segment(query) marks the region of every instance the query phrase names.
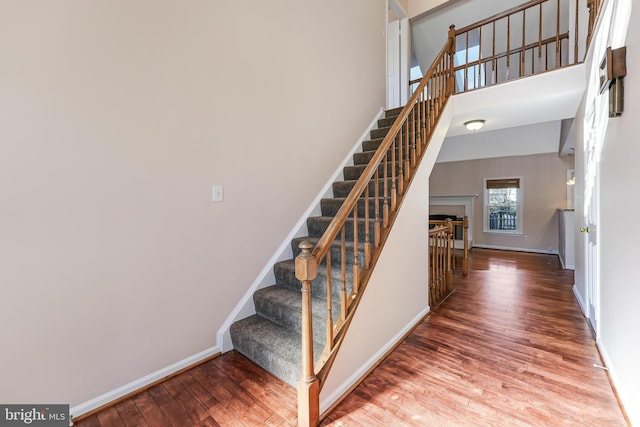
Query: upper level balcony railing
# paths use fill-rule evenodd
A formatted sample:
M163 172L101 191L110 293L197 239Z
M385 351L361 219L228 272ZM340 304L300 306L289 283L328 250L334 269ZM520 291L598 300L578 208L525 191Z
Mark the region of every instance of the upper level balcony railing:
M465 92L537 74L582 62L600 9L605 0L533 0L463 28L455 30L456 50L454 57L455 93ZM412 88L421 80L410 81Z

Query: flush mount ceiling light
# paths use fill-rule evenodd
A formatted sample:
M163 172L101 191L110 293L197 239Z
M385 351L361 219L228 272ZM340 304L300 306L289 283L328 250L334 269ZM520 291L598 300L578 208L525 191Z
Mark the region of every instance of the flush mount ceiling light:
M485 120L477 119L465 122L464 124L467 129L471 131L475 131L478 130L484 126Z

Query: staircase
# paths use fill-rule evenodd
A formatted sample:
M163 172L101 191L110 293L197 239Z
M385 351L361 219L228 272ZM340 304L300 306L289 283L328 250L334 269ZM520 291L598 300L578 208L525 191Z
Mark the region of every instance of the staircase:
M301 338L302 320L301 283L295 276L294 259L290 259L274 264L274 272L276 281L274 285L257 290L253 296L256 314L236 322L229 328L234 349L294 388L301 375ZM362 151L354 154L353 159L354 165L345 167L343 171L344 181L333 182L333 198L321 199L321 216L307 218L308 237L294 238L291 243L294 258L300 254L299 244L305 239L315 245L329 225L403 108L386 111L385 117L378 121L378 128L371 131L369 140L363 142ZM327 275L324 269L320 269L318 276L312 283L314 360L319 360L325 345L326 337ZM331 272L334 322L340 312L340 295L342 283L341 260L341 248L339 242L332 245L331 250L332 267ZM347 251L346 263L349 267L353 265L353 226L348 224L345 231ZM347 268L346 289L348 294L353 288L352 268ZM358 217L363 219L365 206L362 198L358 204ZM364 236L364 223L360 221L358 233ZM370 216L374 216L374 203L369 203ZM369 185L369 192L372 196L375 191L374 185ZM361 261L365 254L360 250Z

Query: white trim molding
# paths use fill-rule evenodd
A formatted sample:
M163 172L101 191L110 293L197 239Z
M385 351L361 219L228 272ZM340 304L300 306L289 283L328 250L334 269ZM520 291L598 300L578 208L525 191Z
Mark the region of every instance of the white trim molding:
M419 313L385 345L369 359L340 385L336 390L320 402L320 409L321 415L328 410L335 404L344 398L350 392L352 387L358 383L373 368L382 360L389 351L393 350L410 331L421 322L430 311L429 305Z
M70 408L70 416L71 420L80 416L88 413L117 400L118 399L141 390L153 383L161 380L179 371L197 364L202 361L213 356L220 353L220 348L215 346L188 357L173 364L142 377L116 389L110 391L88 401Z

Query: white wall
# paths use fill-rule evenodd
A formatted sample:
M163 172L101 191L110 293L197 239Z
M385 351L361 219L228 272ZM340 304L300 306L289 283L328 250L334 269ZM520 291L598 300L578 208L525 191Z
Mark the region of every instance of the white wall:
M439 6L443 6L445 4L456 0L408 0L409 12L409 18L413 18L417 16L430 11Z
M204 350L216 348L215 333L291 227L385 101L385 1L370 0L307 2L270 1L222 2L123 1L95 2L72 0L24 2L6 0L0 4L0 284L2 307L0 311L0 401L5 403L56 402L77 405ZM225 202L211 203L212 184L224 184Z
M604 38L611 27L607 44L615 48L623 44L627 46L627 64L628 74L625 80L625 109L622 117L609 119L600 161L600 222L598 228L600 255L600 310L598 343L620 397L633 425L640 425L640 343L636 325L640 324L640 289L638 285L636 264L640 251L634 243L640 239L640 230L635 225L634 215L640 211L640 201L637 196L637 186L640 179L638 164L640 149L637 136L640 132L640 83L638 79L640 67L640 58L637 53L640 48L640 27L631 25L623 42L615 33L626 28L627 22L640 23L640 8L636 7L605 23L601 28ZM577 260L584 269L584 233L577 233L576 244ZM583 276L576 276L577 289L584 300L585 294ZM611 6L631 8L631 0L619 0L611 2ZM577 219L579 222L584 210L581 195L577 208ZM577 117L576 124L583 123L584 107ZM584 132L582 126L577 130L578 142L582 140ZM577 174L579 189L583 189L580 169ZM599 62L601 57L599 51L590 60ZM578 144L579 159L583 159L582 146Z
M447 5L432 12L416 17L414 3L410 4L410 16L412 20L412 32L413 50L422 69L426 71L431 65L437 54L443 47L448 35L449 25L455 25L458 29L523 3L521 0L499 0L483 1L480 8L477 0L456 0ZM444 3L439 0L422 0L426 3Z
M640 157L638 138L640 131L640 83L638 79L640 67L640 27L631 25L624 43L627 47L627 65L629 74L625 80L625 111L622 117L609 120L600 166L601 178L601 216L600 220L601 268L601 335L599 340L607 355L616 377L616 385L633 425L640 425L640 340L633 325L640 325L640 289L638 285L636 263L640 252L635 244L625 249L626 243L640 240L640 230L636 227L621 226L626 220L620 221L619 212L629 212L631 216L640 211L640 200L637 196L637 184L640 180L640 173L637 162ZM640 7L636 4L630 16L624 13L611 28L623 26L625 20L636 24L640 22ZM631 8L631 0L626 1ZM626 2L618 1L619 6Z

